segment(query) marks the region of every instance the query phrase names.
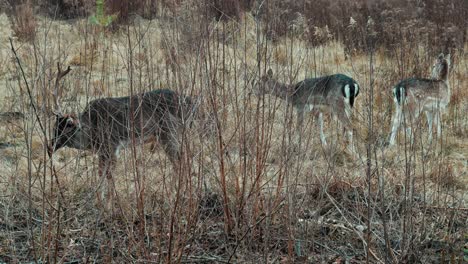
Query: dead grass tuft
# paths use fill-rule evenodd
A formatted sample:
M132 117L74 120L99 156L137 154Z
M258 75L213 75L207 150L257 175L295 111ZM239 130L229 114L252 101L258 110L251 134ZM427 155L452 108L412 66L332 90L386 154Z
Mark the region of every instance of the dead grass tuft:
M454 173L453 165L447 162L444 162L438 166L434 167L430 173L429 174L429 178L436 184L444 188L450 189L454 188L465 189L466 187L467 186L463 186L458 178L459 176Z
M238 20L242 18L244 11L250 7L253 1L249 0L217 0L213 1L209 0L204 2L209 13L207 15L219 21Z
M33 7L30 1L16 6L14 9L14 14L11 18L11 26L15 36L21 41L26 42L33 42L36 37L37 28L38 24L34 12Z

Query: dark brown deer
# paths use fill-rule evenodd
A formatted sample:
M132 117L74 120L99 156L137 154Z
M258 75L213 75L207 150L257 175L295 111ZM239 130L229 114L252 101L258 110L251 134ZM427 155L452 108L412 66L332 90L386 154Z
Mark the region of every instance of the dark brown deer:
M63 72L58 65L54 95L56 111L56 122L53 131L53 137L48 148L50 154L63 147L68 147L85 150L89 150L98 155L99 161L99 175L111 182L113 169L120 149L130 144L142 144L159 140L171 162L175 165L181 158L180 138L184 125L191 121L198 105L189 97L181 96L175 92L168 89L155 90L131 96L111 98L103 98L90 101L82 113L77 116L62 113L59 102L59 80L70 72L70 68ZM107 200L111 200L113 189L108 187Z

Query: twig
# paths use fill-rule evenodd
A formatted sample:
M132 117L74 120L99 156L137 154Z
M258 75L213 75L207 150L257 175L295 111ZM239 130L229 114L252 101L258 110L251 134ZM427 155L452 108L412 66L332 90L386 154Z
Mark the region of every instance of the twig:
M249 226L248 228L242 236L237 242L235 246L233 251L229 257L228 262L229 264L231 261L231 260L240 244L240 243L247 235L252 229L254 227L258 225L264 221L267 217L269 217L275 213L281 208L282 208L281 204L283 203L279 202L277 207L271 212L268 214L266 214L260 219L255 223Z
M181 260L182 263L204 262L213 263L213 262L220 263L230 263L230 260L226 260L216 256L190 256L185 259L186 260Z
M423 206L423 208L429 209L446 210L451 210L464 211L468 211L468 208L457 208L449 207L433 206Z
M361 240L364 245L367 249L370 255L379 263L386 263L379 258L377 256L370 248L366 240L362 235L361 233L353 229L354 233L356 233ZM340 208L338 206L328 192L325 192L330 201L332 202L335 207L339 212L348 224L348 225L352 226L351 224L344 215ZM345 228L344 225L343 228ZM368 226L367 228L369 228ZM368 232L370 232L369 230Z
M31 90L29 86L29 84L27 80L20 60L14 47L12 38L9 38L11 49L15 57L17 63L20 69L22 77L25 83L27 91L31 106L32 106L34 114L38 123L40 127L41 132L43 133L44 139L48 142L47 134L45 129L41 121L36 107L33 100ZM52 166L52 172L54 177L62 200L64 200L64 195L62 191L62 189L57 176L56 170L54 165L52 163L51 168ZM50 159L52 158L52 154L47 151L48 155Z

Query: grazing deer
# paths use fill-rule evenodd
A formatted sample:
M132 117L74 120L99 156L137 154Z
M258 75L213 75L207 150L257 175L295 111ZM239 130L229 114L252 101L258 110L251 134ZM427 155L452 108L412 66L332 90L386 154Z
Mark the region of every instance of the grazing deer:
M429 128L429 141L432 141L432 128L434 118L437 125L437 136L440 137L441 133L441 125L440 120L441 110L444 110L449 103L451 95L449 81L450 53L449 55L440 54L436 59L432 69L432 74L431 79L415 78L411 78L400 81L393 89L393 95L396 108L396 112L394 115L392 129L389 144L394 146L397 133L403 117L408 121L407 132L412 143L413 141L411 126L417 121L420 114L424 111L426 116Z
M292 85L283 84L274 79L272 70L270 68L266 75L260 78L260 81L253 84L253 90L256 95L271 94L285 100L297 109L297 122L299 127L302 127L305 112L313 112L318 113L320 130L320 137L323 145L327 145L325 136L323 130L323 112L330 112L338 118L347 130L350 150L354 151L352 124L350 120L355 99L359 93L359 87L356 81L345 75L341 74L337 74L315 78L309 78Z
M85 150L90 150L98 155L99 161L99 176L105 176L109 182L112 178L112 169L121 148L133 143L141 144L159 139L171 162L175 164L181 157L179 139L184 123L190 121L197 107L189 97L180 96L173 91L166 89L156 90L131 96L111 98L103 98L90 101L83 112L78 116L63 114L60 108L58 96L59 82L70 70L63 71L58 67L54 96L56 111L56 122L53 132L54 136L47 148L50 154L63 147L68 147ZM108 192L108 198L114 194Z

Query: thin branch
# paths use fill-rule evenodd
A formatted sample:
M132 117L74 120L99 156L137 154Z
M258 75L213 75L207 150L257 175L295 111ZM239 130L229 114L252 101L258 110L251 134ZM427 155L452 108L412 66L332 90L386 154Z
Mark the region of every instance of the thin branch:
M46 142L48 142L47 134L39 116L36 105L35 106L30 87L28 82L23 68L19 57L14 47L12 38L9 38L12 53L14 54L17 63L21 72L22 77L25 84L30 102L31 107L33 108L33 112L38 123L40 127L40 129L43 135ZM64 199L64 194L63 194L61 186L58 179L55 167L53 164L51 164L53 176L55 177L55 180L58 187L59 193L63 202ZM47 152L49 157L52 161L52 155L53 154L48 151Z

